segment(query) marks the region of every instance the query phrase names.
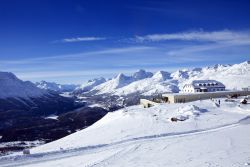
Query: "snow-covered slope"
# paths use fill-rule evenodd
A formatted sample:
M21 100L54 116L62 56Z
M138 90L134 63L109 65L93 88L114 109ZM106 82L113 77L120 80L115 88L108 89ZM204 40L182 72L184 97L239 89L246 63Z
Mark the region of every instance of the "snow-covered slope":
M152 95L156 95L160 93L173 92L178 92L179 90L177 86L176 85L176 81L174 80L170 77L170 73L162 71L157 71L152 77L143 79L138 81L136 81L128 85L116 90L115 93L117 95L127 95L135 93L148 96Z
M146 78L152 77L153 74L149 72L147 72L143 70L139 70L139 71L135 73L131 76L127 76L121 73L117 75L117 76L112 79L97 86L93 88L93 91L97 91L98 94L109 93L114 93L116 89L118 89L138 80L140 80Z
M58 84L54 82L51 82L42 81L34 83L38 86L37 87L42 89L55 91L60 92L70 92L74 90L78 87L78 85L70 84Z
M54 114L65 113L63 112L71 111L78 107L75 103L73 98L68 98L60 96L57 92L51 92L44 89L41 89L31 82L27 81L23 81L17 78L13 73L7 72L0 72L0 112L3 117L2 117L0 125L1 129L3 127L15 125L16 127L20 122L20 124L25 121L19 121L21 122L15 121L18 120L20 115L24 117L20 111L27 111L26 116L30 114L30 117L36 115L36 116ZM13 123L5 123L9 120L10 122L14 119Z
M98 78L90 80L86 83L81 85L80 86L76 88L74 92L77 93L81 93L89 91L94 88L94 87L99 85L107 81L106 80L106 79L102 77L100 78Z
M37 88L34 84L28 81L23 81L17 78L13 73L7 72L0 72L0 98L22 98L26 99L32 97L40 97L48 93L47 91Z
M33 149L32 152L36 153L40 152L55 151L61 148L67 149L102 144L107 144L137 138L148 136L172 134L183 134L192 130L198 131L221 127L227 125L236 123L250 114L250 106L237 107L239 102L225 102L221 100L222 105L218 108L212 100L208 100L194 102L181 104L164 104L150 108L145 109L140 106L134 106L122 109L108 114L103 118L87 129L83 130L54 142ZM188 119L182 122L174 123L169 120L173 117L184 117Z
M250 86L250 61L247 61L242 63L233 65L217 65L213 67L206 67L204 68L200 71L195 74L197 75L189 75L188 79L179 84L181 88L185 83L189 83L194 80L208 80L208 79L212 80L216 80L222 82L226 87L226 89L236 89L241 90L241 88ZM194 70L193 69L192 74L194 74Z
M210 100L199 101L182 104L164 104L145 109L140 106L134 106L122 109L115 112L109 113L103 118L91 126L59 140L31 149L31 156L23 156L19 157L15 156L6 157L0 160L0 165L7 166L23 165L32 166L123 166L186 166L190 167L195 166L226 166L241 166L248 165L250 152L249 148L250 144L249 127L250 129L250 105L239 105L239 100L232 102L226 102L221 98L221 104L218 108L214 101ZM179 118L186 121L171 122L172 117Z
M135 72L132 76L132 77L135 81L143 79L148 78L153 76L153 73L149 72L147 72L144 70L140 69L139 71Z
M125 76L124 74L120 74L116 77L101 84L93 87L89 91L95 94L103 94L108 93L112 95L125 96L131 94L148 95L146 96L155 95L160 93L173 92L177 92L183 88L184 84L190 83L194 80L216 80L223 83L226 87L226 89L241 89L242 87L246 87L250 85L250 62L247 61L242 63L233 65L216 65L212 67L196 68L190 69L186 69L178 70L172 73L170 73L163 71L159 71L154 74L141 70L131 76Z

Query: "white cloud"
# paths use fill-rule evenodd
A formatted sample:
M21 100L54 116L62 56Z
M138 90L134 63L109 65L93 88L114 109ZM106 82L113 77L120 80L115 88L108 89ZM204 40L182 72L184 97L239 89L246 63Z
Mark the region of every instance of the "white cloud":
M204 41L209 42L228 43L239 43L243 45L246 44L250 44L250 32L248 31L237 31L224 30L220 31L214 31L210 32L202 31L192 31L179 33L159 34L154 34L143 36L136 36L135 39L136 42L150 42L165 41L172 40L191 41Z
M60 40L60 42L67 43L79 42L88 41L95 41L106 40L106 38L102 37L77 37L75 38L67 38ZM57 42L59 42L58 40Z
M114 48L110 48L99 50L94 51L84 52L73 54L62 55L50 56L39 57L35 58L31 58L16 60L5 60L1 61L1 65L10 65L10 64L14 65L31 64L45 62L53 62L53 60L57 62L60 61L68 61L73 59L74 58L83 58L89 56L98 55L117 54L129 53L142 52L151 50L156 49L155 47L145 46L136 46L134 47L126 47Z

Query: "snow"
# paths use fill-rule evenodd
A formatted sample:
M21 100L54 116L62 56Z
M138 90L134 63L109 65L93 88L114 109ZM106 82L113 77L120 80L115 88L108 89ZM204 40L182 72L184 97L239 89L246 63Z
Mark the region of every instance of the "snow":
M42 89L55 91L62 92L67 92L75 90L78 85L70 84L58 84L54 82L51 82L42 81L34 83L38 86L37 87Z
M93 88L93 90L98 92L98 94L111 93L115 91L115 90L130 84L131 83L136 81L139 80L151 77L153 76L153 74L149 72L147 72L143 70L139 70L139 71L135 73L131 76L127 76L122 73L118 74L117 76L112 79L97 86Z
M18 141L8 142L4 142L0 143L0 148L9 147L32 147L40 145L45 143L44 141L36 140L34 141Z
M161 93L174 92L178 92L178 87L176 86L176 82L171 80L161 81L160 82L158 81L163 79L162 78L152 77L153 78L148 78L134 82L128 85L116 90L114 94L119 95L127 95L135 93L139 93L139 94L147 96L148 95L153 95Z
M132 78L124 75L124 74L121 73L116 76L116 77L112 79L107 81L107 82L101 84L96 87L95 86L93 90L96 91L101 92L98 94L109 93L110 93L117 88L124 86L132 82Z
M250 62L248 61L239 64L229 65L216 65L212 67L197 68L177 70L176 72L171 73L164 71L159 71L154 74L147 72L143 70L140 70L131 76L127 76L123 74L120 74L115 77L114 78L96 86L92 86L88 91L98 94L104 94L108 93L112 95L125 96L131 94L137 94L149 96L154 95L161 93L173 92L177 92L181 91L184 85L190 83L195 80L215 80L225 85L228 90L238 89L239 90L244 87L248 87L250 84Z
M163 71L159 71L155 73L152 78L153 78L159 81L164 81L168 79L171 79L170 75L172 75L170 73Z
M189 105L182 107L178 108L178 112L181 114L176 117L182 120L185 120L189 118L189 117L193 117L198 116L202 113L208 111L205 109L201 109L195 105Z
M17 78L13 73L7 72L0 72L0 98L22 98L27 99L33 97L40 97L45 95L49 93L48 92L44 90L38 88L32 83L28 81L23 81Z
M248 62L242 62L244 63L236 64L231 66L229 65L225 66L219 65L212 67L207 67L202 69L202 72L197 75L191 77L190 76L188 80L184 81L181 85L184 85L185 83L189 83L194 80L216 80L223 83L226 87L226 89L236 89L241 90L241 88L246 87L247 87L250 85L249 80L250 82L250 63Z
M50 115L45 118L46 119L51 119L58 120L58 116L53 114L54 115Z
M85 92L90 91L92 89L96 86L97 86L107 81L105 80L107 79L100 77L102 78L98 78L91 80L90 79L87 83L83 84L77 88L76 89L75 91L78 92L76 91Z
M74 96L70 93L72 92L64 92L59 95L61 96L71 98Z
M99 104L90 104L92 105L88 105L88 107L95 108L93 107L105 108L105 105Z
M0 158L0 166L13 166L17 165L30 166L109 166L175 166L185 166L189 167L198 166L241 166L250 163L250 138L249 134L250 130L250 108L249 104L239 106L240 99L236 99L235 102L227 102L221 98L221 106L214 106L215 101L207 100L178 104L162 104L149 108L142 108L142 106L131 106L108 114L90 127L53 142L31 149L31 155L22 156L17 154ZM170 118L179 116L185 117L186 121L171 122Z
M153 73L149 72L147 72L144 70L140 69L139 71L134 73L132 77L135 79L133 80L139 80L151 77L153 76Z
M248 166L250 163L250 104L239 104L243 97L238 99L227 101L223 98L211 100L204 100L187 103L171 104L160 104L150 108L143 108L141 105L124 108L108 114L91 126L56 141L30 149L31 155L22 155L22 153L17 153L0 158L0 166L30 166L34 167L51 166L115 166L129 166L134 167L143 166L167 166L180 167L184 166L188 167L199 166L221 166L225 167L232 166ZM148 95L179 91L186 83L190 83L194 80L215 80L223 83L227 89L239 89L250 86L250 62L243 62L243 63L232 65L217 65L210 67L178 70L178 71L171 73L159 71L154 74L141 70L130 76L120 74L112 79L96 85L94 80L89 82L89 91L97 92L97 94L110 93L116 95L126 95L137 93L144 95ZM0 74L0 84L5 82L1 80L19 80L12 76ZM171 118L177 118L177 121L171 121ZM216 103L219 99L221 104Z

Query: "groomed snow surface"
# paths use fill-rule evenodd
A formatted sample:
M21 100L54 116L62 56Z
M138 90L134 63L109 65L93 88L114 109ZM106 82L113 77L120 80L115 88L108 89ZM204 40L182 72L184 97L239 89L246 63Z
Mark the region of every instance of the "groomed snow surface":
M19 166L42 167L48 166L59 167L75 167L79 166L83 167L104 166L113 167L121 166L128 167L149 166L164 167L168 166L175 167L196 167L207 167L212 166L235 167L250 166L250 104L244 105L239 105L240 98L234 102L225 102L225 99L220 99L221 104L218 108L218 98L217 101L207 100L181 104L163 104L145 109L138 105L122 109L108 114L89 128L82 130L56 141L31 149L31 155L22 155L18 153L0 158L0 166ZM176 117L186 121L171 122L171 117Z

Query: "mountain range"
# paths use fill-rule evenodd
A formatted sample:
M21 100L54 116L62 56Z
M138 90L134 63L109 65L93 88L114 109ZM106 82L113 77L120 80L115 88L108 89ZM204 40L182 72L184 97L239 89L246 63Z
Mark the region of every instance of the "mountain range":
M79 87L79 85L71 84L59 84L54 82L40 81L41 82L36 82L35 85L39 88L47 90L52 90L58 92L70 92L74 90L78 87Z
M26 141L41 140L48 142L62 137L74 132L79 129L89 126L102 117L108 112L104 109L95 107L90 108L85 106L85 103L77 101L74 97L65 97L60 95L59 92L49 90L41 89L31 82L18 79L13 73L7 72L0 72L0 142L21 141Z
M37 87L48 90L51 90L59 92L72 92L73 95L100 95L105 94L121 96L127 96L131 94L139 94L145 96L149 96L156 95L160 93L175 92L181 91L184 84L192 82L193 80L206 79L212 79L217 80L221 82L225 85L227 89L240 89L249 86L247 81L250 79L249 75L250 67L250 61L246 61L238 64L230 65L223 65L219 64L209 67L187 69L183 69L172 72L162 71L152 72L148 72L142 69L136 72L129 76L121 73L114 77L110 79L106 79L102 77L98 78L92 79L80 85L68 84L59 84L52 82L41 81L36 83ZM241 82L237 82L240 80Z
M86 90L84 86L77 89L77 91L73 91L73 95L84 95L88 94L97 95L107 94L121 96L127 96L133 94L139 94L145 96L151 96L156 95L160 93L175 92L180 92L185 83L190 83L194 80L207 79L212 79L217 80L223 83L226 87L226 89L236 89L241 90L241 88L249 86L250 74L250 62L248 61L239 64L229 65L217 65L210 67L187 69L178 70L172 73L164 71L159 71L155 73L149 72L144 71L146 70L140 70L130 76L127 76L122 73L111 79L106 81L103 78L102 82L97 82ZM81 89L85 91L80 92Z
M47 142L55 140L81 129L88 127L96 121L100 119L109 112L125 107L138 104L140 98L149 98L170 92L177 92L181 91L184 84L192 82L194 80L205 79L216 80L221 82L225 85L227 90L236 89L241 90L241 88L250 86L250 61L232 65L217 65L209 67L186 69L178 70L174 72L159 71L154 73L141 70L129 76L121 73L111 79L99 78L90 80L82 85L65 85L43 81L35 84L29 81L23 81L17 78L13 73L7 72L0 72L0 141L4 141L43 140ZM71 93L66 98L62 93L66 91Z

